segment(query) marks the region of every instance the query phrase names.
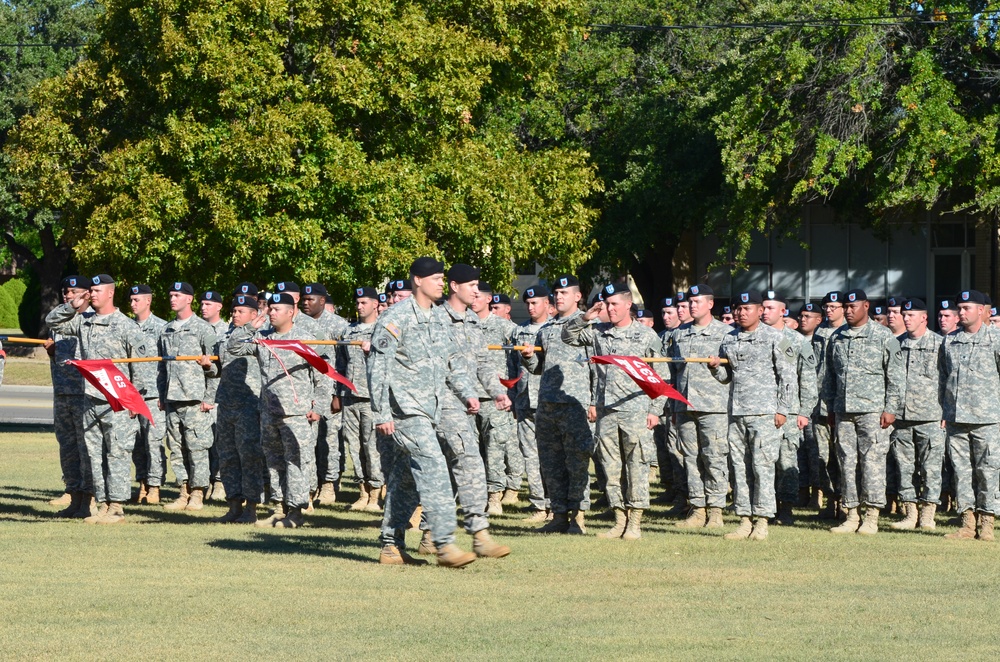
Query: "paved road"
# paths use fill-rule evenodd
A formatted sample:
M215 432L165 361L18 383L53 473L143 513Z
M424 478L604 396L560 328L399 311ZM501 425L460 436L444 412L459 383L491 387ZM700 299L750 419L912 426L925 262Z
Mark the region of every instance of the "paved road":
M30 425L49 426L53 425L52 397L52 388L45 386L21 386L2 384L0 388L0 424Z

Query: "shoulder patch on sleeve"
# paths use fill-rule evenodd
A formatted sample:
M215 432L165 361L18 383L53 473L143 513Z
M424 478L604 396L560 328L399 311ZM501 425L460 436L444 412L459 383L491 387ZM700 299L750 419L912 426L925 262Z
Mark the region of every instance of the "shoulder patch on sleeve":
M388 348L389 343L388 339L383 336L378 341L377 345L380 349L384 350Z
M398 340L401 335L401 331L399 327L395 323L389 322L384 327L386 331L392 335Z

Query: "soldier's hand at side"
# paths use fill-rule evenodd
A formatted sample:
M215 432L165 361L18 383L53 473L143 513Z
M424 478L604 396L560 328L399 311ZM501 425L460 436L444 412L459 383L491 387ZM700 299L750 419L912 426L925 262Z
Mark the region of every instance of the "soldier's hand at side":
M384 436L390 436L394 434L395 429L394 425L394 421L389 421L389 422L375 425L375 428L378 433Z
M596 406L592 405L588 407L587 414L587 418L590 423L595 423L597 419L597 413Z
M306 414L307 421L308 420L311 422L316 422L320 420L321 416L317 413L313 411L311 411Z
M708 366L713 369L719 367L720 363L720 358L714 355L710 355L708 363Z
M213 407L216 405L210 403L202 402L200 406L201 411L204 412L208 412L215 408Z
M797 429L801 430L805 429L808 425L810 420L808 417L799 415L797 418Z
M341 400L339 396L333 396L331 403L331 413L336 414L342 410L342 405Z
M509 411L512 405L509 397L505 394L498 396L494 399L496 408L501 411Z
M880 418L880 424L882 429L885 429L893 425L896 419L896 416L887 412L883 412Z
M165 410L162 401L158 401L157 404L158 410L163 411Z
M477 414L480 409L480 403L478 398L470 398L466 400L467 404L467 413L471 415Z
M782 414L776 413L774 419L775 427L779 429L783 427L787 420L786 416Z
M655 428L659 423L659 417L654 414L647 414L646 425L647 425L647 429L651 430Z
M942 420L940 424L940 428L942 429L946 429L946 421Z

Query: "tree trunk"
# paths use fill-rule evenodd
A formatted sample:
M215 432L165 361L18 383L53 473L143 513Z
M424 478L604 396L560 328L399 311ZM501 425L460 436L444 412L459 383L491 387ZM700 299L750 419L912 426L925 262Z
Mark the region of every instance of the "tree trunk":
M38 331L32 335L41 338L47 337L48 331L44 317L61 302L61 281L71 253L69 246L61 241L57 241L52 227L46 224L38 232L43 255L39 258L31 249L17 242L13 235L8 232L2 234L3 239L9 249L34 271L39 281L40 290L39 294ZM35 329L22 329L27 335Z
M635 283L643 299L644 307L654 312L655 328L662 331L663 326L659 311L659 301L666 296L673 296L673 259L678 241L671 237L666 239L658 246L650 246L641 256L633 257L630 272Z

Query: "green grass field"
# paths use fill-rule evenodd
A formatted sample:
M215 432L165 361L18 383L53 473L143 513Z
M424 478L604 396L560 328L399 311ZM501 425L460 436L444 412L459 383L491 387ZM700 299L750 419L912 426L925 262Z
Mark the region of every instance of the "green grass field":
M49 361L16 357L9 357L5 363L3 385L38 386L48 386L52 385L51 378L50 365Z
M820 523L804 519L793 529L774 528L764 543L723 541L720 532L679 532L654 508L642 539L636 543L533 534L518 513L494 518L494 535L515 550L506 560L479 560L464 570L378 566L376 515L347 513L343 505L318 509L305 529L282 533L208 522L224 510L216 505L197 513L167 513L155 506L127 507L128 524L107 528L54 518L46 501L60 492L56 445L50 434L0 433L0 657L6 659L186 658L231 659L696 659L966 659L986 656L998 649L992 631L999 604L993 581L1000 547L975 541L946 542L943 526L934 534L883 532L874 537L834 536ZM460 532L459 545L470 548L470 537ZM591 534L608 525L592 521Z

